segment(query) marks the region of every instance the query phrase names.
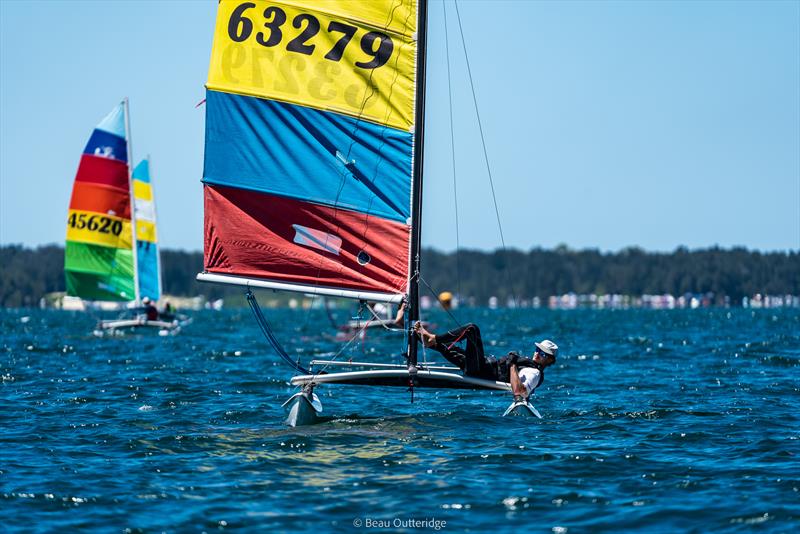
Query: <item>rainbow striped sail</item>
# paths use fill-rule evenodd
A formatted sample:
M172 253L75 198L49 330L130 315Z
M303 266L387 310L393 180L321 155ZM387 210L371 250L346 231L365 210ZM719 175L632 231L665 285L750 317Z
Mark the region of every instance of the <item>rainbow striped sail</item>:
M160 262L156 230L156 213L148 160L141 161L131 173L129 162L130 154L127 99L106 116L94 130L82 154L74 185L68 213L65 255L65 270L67 294L87 300L108 301L134 301L146 297L156 301L161 295Z
M394 302L407 292L409 284L417 56L417 0L242 1L222 0L219 4L208 80L204 174L205 227L203 280Z
M126 102L122 102L97 125L84 149L74 183L68 214L65 254L65 270L67 294L88 300L127 301L138 299L135 259L133 253L134 239L131 222L130 170L128 162L129 140L127 134Z

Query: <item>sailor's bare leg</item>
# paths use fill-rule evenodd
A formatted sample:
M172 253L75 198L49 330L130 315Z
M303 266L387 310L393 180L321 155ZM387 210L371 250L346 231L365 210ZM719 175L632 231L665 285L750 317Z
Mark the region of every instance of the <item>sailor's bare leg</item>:
M435 334L431 333L425 329L421 322L417 321L414 325L413 329L416 334L420 336L424 346L429 348L436 345L436 338Z

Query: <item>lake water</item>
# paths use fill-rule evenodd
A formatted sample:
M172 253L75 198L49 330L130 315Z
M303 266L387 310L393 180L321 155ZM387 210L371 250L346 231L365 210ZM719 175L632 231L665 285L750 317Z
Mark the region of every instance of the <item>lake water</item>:
M601 531L792 532L800 528L800 310L699 309L666 311L457 310L458 320L478 322L491 352L528 351L533 340L548 336L561 346L560 358L533 399L544 419L500 418L510 399L509 393L416 390L413 405L406 389L332 385L318 389L329 421L295 430L284 426L282 404L294 390L286 383L292 374L265 343L247 309L196 313L193 324L175 337L135 336L98 339L91 334L96 317L78 313L30 310L1 310L2 348L0 355L0 503L5 531L312 531L468 531L595 532ZM285 347L303 360L330 357L341 348L323 311L267 310L267 316ZM339 357L399 363L404 343L401 335L375 332L346 348ZM429 315L440 330L454 326L445 314Z

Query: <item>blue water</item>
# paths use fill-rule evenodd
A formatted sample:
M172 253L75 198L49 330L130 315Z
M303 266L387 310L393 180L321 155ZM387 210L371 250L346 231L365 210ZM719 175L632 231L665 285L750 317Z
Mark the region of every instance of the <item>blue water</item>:
M283 426L281 404L294 390L285 384L291 374L269 351L247 311L202 312L178 337L93 338L93 318L81 313L1 310L2 346L0 358L0 505L3 531L163 531L378 531L382 530L431 531L577 532L600 531L792 532L800 527L800 310L713 310L665 311L516 311L458 310L459 319L478 322L494 353L529 347L536 337L549 337L561 345L561 356L534 398L544 420L499 418L511 398L504 393L417 390L414 405L405 389L334 386L319 389L329 422L294 430ZM267 311L279 338L301 358L328 357L341 347L322 312ZM404 343L395 334L373 334L338 357L395 361ZM451 326L444 314L429 317L442 328ZM413 528L409 518L428 522Z

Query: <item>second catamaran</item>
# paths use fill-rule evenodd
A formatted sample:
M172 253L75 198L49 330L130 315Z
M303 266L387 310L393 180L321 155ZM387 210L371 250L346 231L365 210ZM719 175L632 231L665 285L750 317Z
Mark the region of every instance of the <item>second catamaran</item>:
M161 296L160 258L156 228L156 213L148 159L143 160L131 171L131 150L128 102L125 98L95 128L83 152L75 180L68 215L65 254L65 272L67 295L90 301L134 302L134 317L99 322L100 330L143 326L174 331L179 326L174 317L150 319L137 308L144 302L157 301Z

